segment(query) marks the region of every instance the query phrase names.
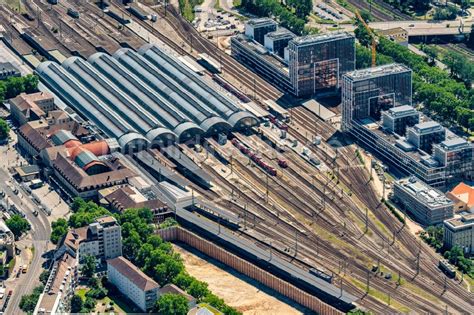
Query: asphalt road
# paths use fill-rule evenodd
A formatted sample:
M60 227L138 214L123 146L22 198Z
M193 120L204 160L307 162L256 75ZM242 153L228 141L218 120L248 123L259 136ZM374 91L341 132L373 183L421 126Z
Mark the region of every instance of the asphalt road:
M29 232L32 238L32 244L35 248L32 261L29 267L27 274L22 276L15 281L16 285L13 290L13 294L8 304L5 314L21 314L23 313L19 307L19 303L23 295L31 293L34 287L39 284L39 276L42 270L42 265L45 260L42 256L46 251L51 232L50 225L45 214L32 200L23 190L19 189L19 195L14 194L12 189L6 183L13 177L4 169L0 167L0 187L15 205L25 213L27 219L31 225L31 231ZM32 214L35 209L39 212L37 217ZM7 284L7 291L9 289Z

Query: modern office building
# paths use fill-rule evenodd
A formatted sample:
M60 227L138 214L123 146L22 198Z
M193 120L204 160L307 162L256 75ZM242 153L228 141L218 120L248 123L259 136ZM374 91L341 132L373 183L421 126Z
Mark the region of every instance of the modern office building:
M98 218L92 223L87 226L70 230L64 238L62 247L80 262L82 262L85 256L89 255L101 259L111 259L122 255L122 242L121 227L113 216L103 216Z
M359 144L376 153L387 165L395 167L404 174L416 176L431 186L445 189L449 183L462 179L470 180L474 177L473 152L473 144L452 134L437 123L423 116L411 107L412 101L411 70L403 65L391 64L352 72L343 76L342 89L342 126L343 130L351 133Z
M352 124L366 118L371 118L376 120L380 119L382 111L395 107L403 105L412 105L412 70L405 66L400 64L390 64L371 68L354 71L343 75L342 92L342 96L343 130L349 130Z
M407 140L412 144L418 149L428 153L432 153L433 144L437 144L445 140L446 136L446 132L445 128L438 123L433 121L425 121L427 122L419 123L412 127L408 128L407 133Z
M246 65L254 71L261 74L269 81L284 90L298 97L308 97L316 95L321 95L326 92L332 93L337 92L341 81L342 75L355 69L355 35L344 32L338 32L298 37L283 28L264 33L264 43L256 39L254 25L246 23L245 34L236 35L231 40L232 56Z
M294 89L295 95L299 97L307 97L322 92L331 91L340 87L340 83L343 74L355 70L355 39L354 35L344 32L338 32L334 33L330 33L298 37L290 41L288 45L288 58L290 78Z
M285 48L287 48L289 42L297 36L290 31L285 28L280 28L273 32L267 33L264 38L264 47L270 52L277 55L282 58L285 58Z
M158 296L159 284L149 277L136 266L122 256L116 258L107 260L107 276L109 281L124 295L144 312L150 311L155 305Z
M411 106L407 105L403 105L388 109L387 111L382 111L382 122L383 126L387 131L403 136L406 134L407 127L411 127L419 123L420 119L420 113Z
M453 217L453 202L449 199L440 191L431 187L425 183L413 176L399 180L394 183L393 200L398 204L406 211L412 215L416 221L426 226L440 224L445 220Z
M249 38L242 34L231 37L231 46L232 48L231 53L233 57L250 68L249 71L253 71L259 73L274 85L283 90L293 93L293 88L290 81L288 69L284 60L277 55L268 53L270 52L264 47L253 41L249 40Z
M277 30L278 24L273 20L269 18L257 18L248 20L245 24L245 34L248 38L257 42L262 45L264 45L264 39L266 34L273 32Z
M444 221L444 246L450 249L454 246L459 246L463 250L466 255L474 255L474 213L470 212L465 212L458 217L454 218Z
M434 145L434 152L433 156L438 163L445 168L448 179L455 178L462 178L470 181L474 180L474 144L467 141L467 140L460 138L453 138L444 141L438 144Z

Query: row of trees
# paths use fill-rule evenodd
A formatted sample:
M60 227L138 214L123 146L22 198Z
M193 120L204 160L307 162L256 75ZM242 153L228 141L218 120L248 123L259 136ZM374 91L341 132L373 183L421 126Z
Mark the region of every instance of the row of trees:
M268 17L272 16L277 17L281 25L282 26L287 28L296 34L301 35L304 31L307 16L312 12L312 0L290 0L286 1L286 5L278 0L243 0L241 6L247 11L258 16L264 16Z
M429 10L433 1L431 0L383 0L386 2L403 12L408 12L412 10L419 12L425 12Z
M194 297L200 302L208 303L226 314L239 314L236 310L226 305L223 300L214 295L208 288L206 283L198 280L188 274L185 270L184 264L179 254L174 252L170 242L165 242L158 236L153 234L154 228L152 224L153 214L149 209L129 209L120 214L114 214L122 229L123 249L123 255L162 286L169 283L174 283ZM85 226L91 223L98 217L105 214L111 214L108 210L92 202L87 202L77 197L71 205L72 214L67 222L67 226L74 228ZM66 220L60 219L52 223L52 236L51 240L57 242L67 233ZM178 297L166 297L167 303L158 301L155 311L162 314L170 314L167 307L176 308ZM95 263L86 260L81 274L90 275L94 273ZM163 227L174 225L176 221L169 219Z
M434 117L451 123L455 123L468 129L474 130L474 118L472 113L474 104L474 90L470 89L470 83L468 76L464 82L458 78L457 72L454 72L452 76L448 72L433 65L427 59L412 52L407 48L391 41L385 38L381 37L377 46L377 64L384 64L395 62L404 64L413 70L413 81L414 101L422 104L429 114ZM358 26L356 35L360 42L363 46L357 46L357 68L363 68L370 67L371 63L371 56L370 49L368 48L370 41L361 26ZM457 62L453 62L453 69L460 72L466 70L456 70L458 66Z
M33 313L34 310L41 294L43 292L44 286L43 284L40 285L34 288L32 293L27 295L23 295L21 298L20 303L19 305L20 309L29 314Z
M5 99L9 99L15 97L21 93L25 92L26 93L32 93L37 92L37 88L39 81L38 77L35 75L29 74L22 77L11 77L7 79L0 81L0 102L4 101Z

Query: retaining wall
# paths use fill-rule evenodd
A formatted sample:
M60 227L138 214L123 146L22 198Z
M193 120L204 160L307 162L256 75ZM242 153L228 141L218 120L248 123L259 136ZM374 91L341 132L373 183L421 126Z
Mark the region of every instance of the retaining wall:
M245 260L239 257L185 229L181 227L173 227L163 230L159 230L158 233L165 241L178 241L186 244L209 256L245 275L261 283L307 308L320 314L344 314L344 313L325 303L316 297L305 292L291 284L281 279Z

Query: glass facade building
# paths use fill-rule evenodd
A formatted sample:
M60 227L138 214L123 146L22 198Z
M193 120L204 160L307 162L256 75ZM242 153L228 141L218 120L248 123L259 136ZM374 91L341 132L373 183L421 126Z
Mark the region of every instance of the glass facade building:
M342 75L355 69L355 39L353 35L348 33L343 32L341 33L331 33L320 35L312 35L299 37L290 41L288 46L289 66L290 79L294 88L296 96L301 97L311 96L317 93L333 91L339 88Z
M397 106L412 104L412 70L405 66L400 64L391 64L372 68L350 72L343 76L342 93L343 129L347 130L353 121L368 118L372 118L379 121L381 117L381 112Z

